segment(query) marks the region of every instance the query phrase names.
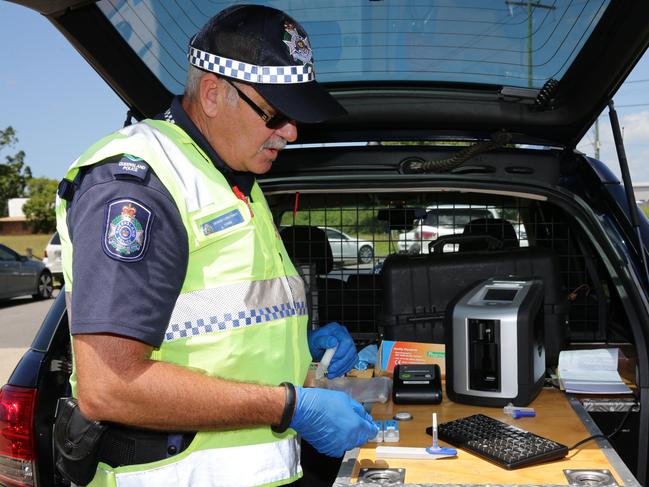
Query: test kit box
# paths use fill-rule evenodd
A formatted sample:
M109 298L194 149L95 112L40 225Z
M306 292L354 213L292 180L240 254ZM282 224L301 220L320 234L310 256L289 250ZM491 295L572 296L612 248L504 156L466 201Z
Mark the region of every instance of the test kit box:
M445 378L445 348L444 344L383 340L380 346L376 363L377 373L384 372L393 372L395 364L437 364L440 368L442 378Z

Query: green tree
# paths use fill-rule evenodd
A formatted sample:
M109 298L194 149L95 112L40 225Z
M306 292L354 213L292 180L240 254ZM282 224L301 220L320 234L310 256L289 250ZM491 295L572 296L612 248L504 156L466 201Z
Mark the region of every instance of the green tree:
M5 156L5 163L0 163L0 215L7 216L7 199L24 196L27 181L31 178L31 169L24 164L25 152L21 150L14 154ZM15 131L10 125L4 130L0 130L0 153L6 148L15 146L18 141Z
M27 183L29 196L29 200L24 205L23 210L34 233L50 233L54 231L56 227L55 201L58 184L56 180L45 178L31 178Z

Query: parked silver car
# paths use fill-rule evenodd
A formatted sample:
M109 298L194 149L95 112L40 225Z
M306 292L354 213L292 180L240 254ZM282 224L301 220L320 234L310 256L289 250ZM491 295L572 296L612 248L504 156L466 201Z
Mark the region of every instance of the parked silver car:
M372 242L362 240L348 235L334 228L328 227L320 227L325 232L331 248L334 261L357 261L364 264L370 263L374 256L374 250Z
M52 275L43 262L29 258L19 254L5 245L0 244L0 299L6 299L30 294L36 299L46 299L52 297L53 287Z

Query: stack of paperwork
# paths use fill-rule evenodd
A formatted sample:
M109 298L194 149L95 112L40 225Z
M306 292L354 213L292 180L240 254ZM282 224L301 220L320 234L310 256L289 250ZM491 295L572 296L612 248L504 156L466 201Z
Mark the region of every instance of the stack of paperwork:
M625 394L633 392L625 385L617 370L619 348L606 349L561 351L559 356L558 373L561 388L570 393L589 394Z

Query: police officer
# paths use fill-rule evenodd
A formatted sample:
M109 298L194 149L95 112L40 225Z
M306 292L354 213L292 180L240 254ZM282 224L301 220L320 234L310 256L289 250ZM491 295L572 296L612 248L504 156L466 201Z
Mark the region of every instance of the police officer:
M59 190L57 210L58 228L62 239L67 298L75 362L71 383L82 413L91 420L108 421L113 448L104 447L92 485L148 486L153 485L282 485L301 477L298 434L323 453L335 457L375 436L376 429L362 406L341 392L302 387L310 360L319 360L327 348L338 346L329 368L329 378L343 375L357 360L353 342L345 328L334 322L308 334L305 288L281 241L254 175L267 172L284 145L297 139L296 122L315 124L346 112L315 80L311 47L305 30L282 11L260 6L233 6L213 17L190 41L188 77L184 97L176 97L164 115L126 127L94 144L71 166Z

